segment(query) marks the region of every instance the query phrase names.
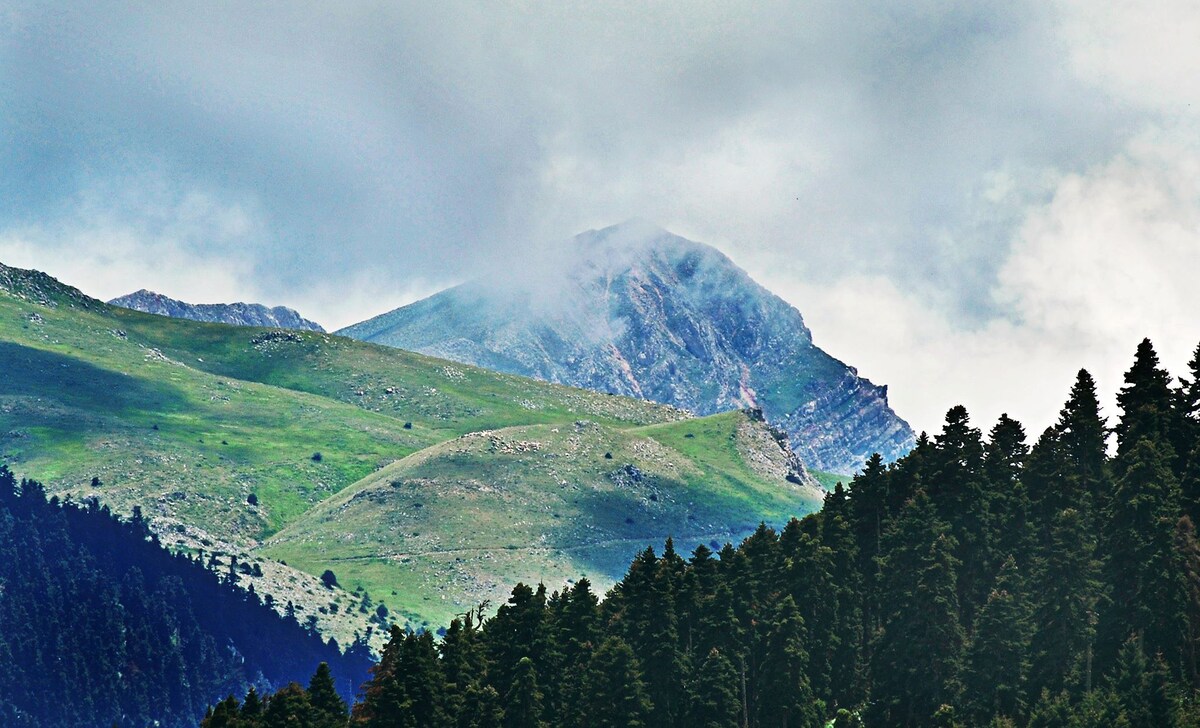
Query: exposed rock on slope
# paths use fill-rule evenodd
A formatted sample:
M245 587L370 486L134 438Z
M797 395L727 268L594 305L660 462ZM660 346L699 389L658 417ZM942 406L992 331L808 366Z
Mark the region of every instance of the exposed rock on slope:
M518 374L671 404L704 414L746 407L761 408L771 422L787 431L794 450L813 468L842 473L854 472L873 451L890 460L905 454L915 442L911 428L887 406L886 387L874 385L817 347L797 310L759 285L718 250L640 223L629 223L578 235L551 261L538 261L538 270L515 282L470 282L345 329L340 334Z
M191 304L173 299L145 289L108 301L113 305L153 314L205 322L249 326L295 329L324 332L323 328L314 322L303 318L293 309L281 306L269 308L260 304L235 303L229 304Z

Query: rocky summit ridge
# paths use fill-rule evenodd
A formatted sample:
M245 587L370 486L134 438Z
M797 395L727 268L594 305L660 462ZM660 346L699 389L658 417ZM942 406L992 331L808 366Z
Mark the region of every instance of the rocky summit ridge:
M336 332L346 336L544 380L667 403L704 415L739 408L761 408L770 422L786 432L794 449L811 468L838 473L854 473L874 451L893 461L914 446L913 430L888 406L886 386L875 385L815 345L799 311L761 286L717 249L638 221L584 233L524 264L519 276L469 282Z
M112 300L108 304L153 314L204 322L248 326L305 330L324 333L324 329L316 323L302 317L297 311L284 306L268 307L261 304L236 303L224 304L192 304L177 300L155 292L144 289Z

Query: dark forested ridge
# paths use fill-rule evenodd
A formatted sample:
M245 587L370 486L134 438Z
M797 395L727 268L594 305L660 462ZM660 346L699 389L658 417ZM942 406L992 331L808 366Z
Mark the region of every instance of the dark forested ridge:
M1200 634L1200 549L1194 527L1200 508L1200 347L1186 377L1174 385L1147 340L1140 347L1120 393L1114 457L1091 375L1081 371L1057 422L1028 447L1022 425L1005 416L984 437L960 406L949 411L943 430L891 467L874 458L851 483L828 494L823 512L790 522L779 534L764 526L740 545L714 553L702 546L685 560L668 543L661 556L647 549L602 602L583 579L559 593L520 585L490 619L464 614L442 638L396 631L348 718L330 699L319 674L307 690L296 684L264 701L227 699L207 718L207 726L440 726L705 726L1030 726L1199 726L1197 658Z
M274 689L309 673L323 660L333 665L342 682L337 688L347 696L366 675L371 658L360 645L346 653L265 605L251 592L243 591L187 555L173 554L161 547L138 514L122 521L94 502L77 505L47 499L41 485L30 481L17 482L9 470L0 464L0 725L35 728L105 726L195 726L209 704L232 691L244 695L248 688Z

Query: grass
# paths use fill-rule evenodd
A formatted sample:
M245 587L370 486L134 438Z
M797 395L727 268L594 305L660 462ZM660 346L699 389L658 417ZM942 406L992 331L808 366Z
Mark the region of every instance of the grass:
M517 580L559 585L585 574L603 586L619 576L635 551L674 535L681 549L743 537L761 521L777 524L817 508L820 492L783 481L782 454L762 425L734 412L697 420L669 407L525 379L324 334L235 327L164 318L105 306L46 278L0 268L0 456L17 472L44 481L51 490L76 499L95 495L124 513L137 504L162 529L198 530L198 542L229 543L318 575L331 568L347 589L363 588L413 626L443 623L483 599L502 600Z
M740 430L763 427L737 412L662 426L624 429L595 423L523 426L462 438L424 450L359 482L319 506L267 542L263 552L314 573L330 567L343 581L377 594L396 584L408 585L384 601L411 623L440 623L484 600L503 601L515 581L543 581L553 588L586 574L603 588L620 577L634 553L673 535L684 550L701 543L735 541L749 534L762 520L780 526L787 518L816 509L820 496L816 489L762 476L748 466L750 444Z

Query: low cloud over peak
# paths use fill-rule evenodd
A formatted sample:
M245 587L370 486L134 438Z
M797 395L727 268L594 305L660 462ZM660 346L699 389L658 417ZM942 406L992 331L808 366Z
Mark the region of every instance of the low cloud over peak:
M1017 2L998 5L882 2L573 4L538 7L509 3L219 5L18 2L0 12L0 261L46 270L102 298L145 287L187 300L278 300L336 328L465 279L536 267L551 242L635 216L718 248L803 310L819 343L890 387L897 408L920 428L937 428L944 406L961 399L986 418L1005 409L1039 428L1053 415L1025 404L1021 381L1067 393L1062 373L1091 365L1106 390L1142 335L1154 335L1170 364L1200 337L1182 312L1197 309L1187 282L1197 277L1196 139L1200 61L1193 38L1200 16L1191 3L1162 3L1151 13L1131 3ZM950 375L993 367L1001 386Z

